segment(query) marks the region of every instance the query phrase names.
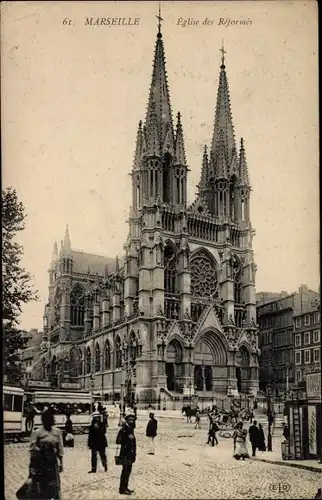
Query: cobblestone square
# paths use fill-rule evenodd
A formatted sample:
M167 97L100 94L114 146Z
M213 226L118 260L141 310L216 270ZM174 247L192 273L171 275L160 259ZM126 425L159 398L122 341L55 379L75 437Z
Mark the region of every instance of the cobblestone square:
M237 462L232 456L232 439L219 438L219 445L214 447L206 446L207 434L207 421L202 419L202 429L195 429L193 424L188 424L182 419L159 419L159 425L155 456L148 455L148 443L145 434L146 419L141 416L137 423L136 431L138 450L137 461L134 465L129 487L136 491L132 496L139 499L226 499L235 498L239 499L272 498L309 499L314 497L318 488L322 486L322 476L314 472L250 460ZM90 453L88 449L86 436L75 436L75 448L65 448L64 471L61 475L63 500L94 500L123 498L118 492L118 486L121 469L114 464L115 444L117 425L115 419L107 431L109 446L108 450L109 468L106 474L99 463L97 474L88 474L90 467ZM5 500L14 500L16 491L27 477L29 453L28 443L6 445L4 450L5 464ZM281 491L284 485L290 485L288 491Z

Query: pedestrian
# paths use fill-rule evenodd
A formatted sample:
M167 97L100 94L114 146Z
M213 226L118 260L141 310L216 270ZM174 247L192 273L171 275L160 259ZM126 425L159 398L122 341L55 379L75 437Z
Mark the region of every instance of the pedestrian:
M155 445L154 441L156 436L157 436L157 427L158 423L154 416L154 412L150 412L149 417L150 420L147 424L146 431L146 435L150 440L150 450L149 455L154 455L155 453Z
M49 408L41 416L42 426L36 431L32 435L30 443L30 456L29 479L29 483L36 487L40 498L44 500L61 500L61 490L59 473L63 471L63 447L62 434L59 428L55 427L55 421L53 413Z
M261 423L259 423L258 434L259 437L258 442L258 450L263 452L266 451L265 436L263 428Z
M215 420L213 418L209 431L209 435L208 444L210 440L212 446L214 446L216 441L216 445L218 445L218 440L215 433L219 431L219 428Z
M122 426L117 435L116 444L120 446L119 456L122 460L122 471L120 479L119 494L130 495L135 491L128 489L129 480L132 470L132 466L136 459L136 439L134 433L134 428L135 422L134 415L130 414L125 416L125 422Z
M97 469L97 453L99 453L105 472L107 471L107 462L106 449L108 445L106 437L106 429L104 424L101 420L100 412L94 412L92 416L92 422L89 428L88 439L88 446L91 451L91 469L88 473L96 473Z
M186 411L187 423L192 423L191 417L192 411L190 406L189 405L186 407Z
M241 457L244 460L249 457L246 444L247 431L243 428L243 423L239 421L233 435L234 449L234 455L233 455L236 460L240 460Z
M195 422L195 429L199 428L200 429L201 427L200 421L201 422L200 414L199 410L196 411Z
M67 447L74 447L73 425L70 414L66 414L66 420L64 429L63 438L64 446Z
M259 442L259 430L257 426L257 422L255 419L253 423L249 428L249 438L251 443L252 449L252 456L255 457L256 455L256 449L258 448Z

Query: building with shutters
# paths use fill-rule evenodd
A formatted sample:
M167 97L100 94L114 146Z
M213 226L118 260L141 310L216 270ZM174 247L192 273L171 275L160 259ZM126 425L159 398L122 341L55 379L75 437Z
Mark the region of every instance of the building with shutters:
M204 147L197 198L190 205L187 200L188 164L185 152L183 126L185 117L178 113L174 124L170 102L170 92L167 78L163 37L159 25L154 52L152 76L145 119L138 124L134 159L131 173L132 187L132 204L129 215L129 231L122 258L111 259L73 250L67 228L59 253L56 243L49 271L49 298L44 315L44 345L50 348L42 360L44 378L57 374L59 386L63 381L76 382L84 389L92 388L106 399L119 399L122 393L139 404L197 394L209 399L218 394L227 394L228 388L237 393L256 394L258 387L258 329L256 323L255 266L252 243L254 233L250 215L250 185L244 141L236 143L233 125L224 49L219 64L219 78L213 135L204 139L211 144ZM233 76L241 85L240 75Z

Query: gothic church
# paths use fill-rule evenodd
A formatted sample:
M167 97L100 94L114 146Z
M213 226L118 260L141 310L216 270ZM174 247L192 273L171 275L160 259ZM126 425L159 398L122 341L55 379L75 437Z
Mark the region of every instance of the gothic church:
M212 143L204 149L197 197L191 205L187 203L188 169L185 152L182 118L179 112L174 126L166 73L163 37L159 26L155 48L152 77L145 123L139 122L132 173L132 204L129 217L129 231L123 259L110 259L73 250L67 228L59 254L56 243L49 271L49 298L44 315L44 344L50 339L50 349L42 368L42 378L56 376L58 386L65 382L77 382L83 390L92 390L110 401L124 397L141 405L163 399L169 400L183 396L200 395L206 400L229 391L256 395L258 388L258 334L255 305L255 270L252 246L253 231L250 219L250 184L243 140L237 149L233 127L229 91L223 49L220 70Z

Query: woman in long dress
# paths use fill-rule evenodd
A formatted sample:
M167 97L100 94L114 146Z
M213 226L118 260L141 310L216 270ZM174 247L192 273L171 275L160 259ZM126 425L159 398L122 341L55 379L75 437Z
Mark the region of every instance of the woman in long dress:
M55 423L54 416L51 410L46 410L41 417L43 426L33 433L30 443L30 459L29 476L34 485L37 485L39 496L42 500L61 500L60 478L59 474L63 469L63 445L62 434L59 428L55 427Z
M233 435L234 443L234 459L235 457L238 461L241 457L244 461L245 458L249 458L249 457L246 444L247 430L243 429L243 423L239 422L236 427Z

